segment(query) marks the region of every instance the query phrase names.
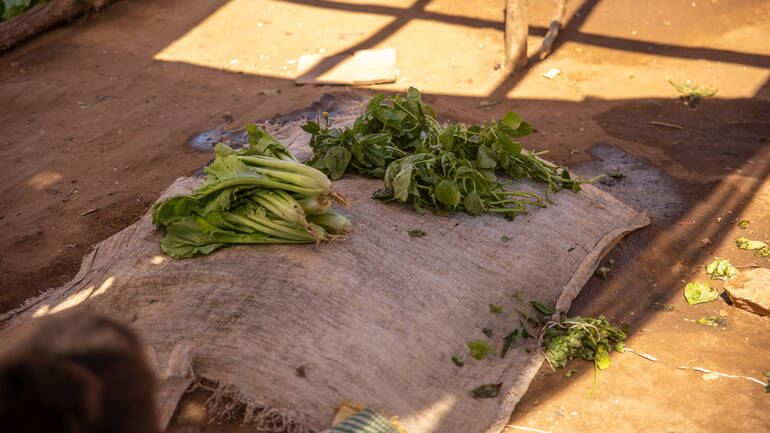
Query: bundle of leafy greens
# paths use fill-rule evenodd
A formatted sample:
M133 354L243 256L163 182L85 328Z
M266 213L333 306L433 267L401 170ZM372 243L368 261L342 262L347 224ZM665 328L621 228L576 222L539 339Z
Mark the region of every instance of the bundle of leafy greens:
M163 230L164 236L160 243L161 249L172 258L187 258L212 252L222 247L237 244L316 243L348 234L351 223L343 216L329 210L332 200L347 205L345 197L334 192L330 180L322 173L297 161L284 145L256 126L248 126L249 148L242 150L235 150L222 143L215 144L216 159L204 170L207 175L204 183L188 195L172 196L154 206L153 223Z
M553 367L564 368L569 359L582 359L593 361L595 368L594 386L591 390L591 394L596 387L598 376L598 371L610 367L610 353L613 349L618 352L623 352L625 340L629 331L625 325L622 330L612 324L602 314L597 318L586 318L576 317L556 322L548 322L541 332L541 336L546 358Z
M526 205L545 207L551 201L550 194L564 188L578 193L582 184L592 182L598 178L587 180L571 176L565 168L546 163L538 157L547 152L530 153L522 150L522 145L516 139L532 133L532 126L510 110L500 122L492 120L483 125L454 124L441 128L433 109L422 101L422 96L416 88L410 88L406 96L399 94L393 97L375 96L351 128L332 128L328 115L324 114L324 127L313 121L307 122L302 128L311 135L310 145L315 157L307 163L336 180L347 172L355 172L367 177L384 179L384 189L375 192L373 197L385 201L408 203L420 214L425 206L440 215L447 215L454 211L463 211L474 216L487 212L501 213L513 218L517 213L527 213ZM544 198L534 192L509 190L504 188L523 176L546 183ZM500 175L512 180L503 182Z

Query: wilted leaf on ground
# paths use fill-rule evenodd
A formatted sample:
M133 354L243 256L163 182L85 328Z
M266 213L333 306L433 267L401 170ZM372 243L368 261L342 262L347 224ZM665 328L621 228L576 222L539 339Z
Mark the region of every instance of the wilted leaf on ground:
M714 316L710 316L706 317L704 316L696 321L697 323L708 326L713 327L717 327L726 326L726 320L718 318Z
M473 358L477 360L481 360L490 354L491 350L489 346L485 341L479 340L472 340L467 343L470 353Z
M496 384L487 384L480 386L476 388L471 391L471 396L474 398L493 398L498 396L502 383Z
M741 237L735 240L737 247L745 250L752 250L756 251L755 255L763 257L770 256L770 248L766 243L759 241L754 240L750 240L744 237Z
M423 230L417 229L415 230L410 230L408 231L408 235L411 237L422 237L426 235L426 234Z
M693 305L712 301L716 299L719 295L718 291L710 286L708 283L692 282L687 284L684 290L684 295L689 304Z

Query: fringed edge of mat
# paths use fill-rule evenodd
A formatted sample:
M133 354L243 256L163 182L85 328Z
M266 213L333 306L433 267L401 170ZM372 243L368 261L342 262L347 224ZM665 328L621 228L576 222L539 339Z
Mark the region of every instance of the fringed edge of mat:
M217 381L207 378L199 378L192 389L202 389L213 393L204 403L210 422L222 422L233 421L250 425L256 433L318 433L315 429L308 426L303 416L293 411L278 408L256 401L245 395L233 384L221 384Z

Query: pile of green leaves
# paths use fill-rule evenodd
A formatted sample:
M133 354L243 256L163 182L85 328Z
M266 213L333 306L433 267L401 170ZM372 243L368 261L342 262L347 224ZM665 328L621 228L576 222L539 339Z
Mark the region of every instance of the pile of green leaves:
M165 234L159 245L168 256L175 258L186 258L209 253L223 247L238 244L315 243L346 234L351 223L342 215L329 211L332 199L344 202L344 198L334 192L330 181L324 174L297 161L283 144L256 126L248 126L249 148L242 150L235 150L221 143L215 146L216 159L205 170L207 180L190 194L174 195L155 205L152 220Z
M624 342L627 337L628 329L624 326L622 330L610 322L602 314L597 318L586 318L576 317L567 319L558 323L552 322L548 324L543 332L543 344L546 350L545 355L553 367L564 368L568 360L579 359L594 361L596 368L605 369L611 365L610 356L611 351L623 352Z
M716 280L722 278L731 278L737 276L740 272L730 263L728 259L717 259L712 262L706 266L706 273L711 276L711 280Z
M501 213L511 218L517 214L527 212L525 205L545 207L552 193L564 188L576 192L581 191L581 185L598 179L585 180L578 177L573 178L565 168L544 162L538 157L547 152L531 153L522 150L522 144L515 139L531 134L532 126L510 110L500 122L493 120L482 125L453 124L442 128L433 109L422 101L422 96L416 88L410 88L407 94L387 98L381 94L374 97L351 128L332 128L328 115L324 114L325 126L310 120L302 128L311 135L310 145L315 155L307 164L327 174L335 181L348 171L384 180L384 188L374 193L373 197L381 200L408 203L419 213L423 213L425 206L440 215L447 215L455 211L462 211L474 216L487 212ZM513 191L505 188L512 181L503 181L502 176L512 180L528 177L546 184L544 198L530 191Z
M611 367L610 354L612 350L623 353L624 343L628 335L628 325L623 325L621 329L609 322L602 314L598 318L588 318L574 317L558 322L549 322L544 328L541 335L546 357L552 367L563 368L570 359L582 359L594 362L594 384L588 395L589 397L596 388L598 383L598 371Z

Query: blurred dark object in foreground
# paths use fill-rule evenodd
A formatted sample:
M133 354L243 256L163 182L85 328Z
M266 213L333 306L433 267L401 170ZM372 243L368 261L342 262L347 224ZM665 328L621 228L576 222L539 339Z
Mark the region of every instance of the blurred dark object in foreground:
M138 338L126 326L111 318L81 310L61 313L37 319L4 333L0 350L0 424L4 432L45 433L158 433L154 402L155 377L147 362Z

